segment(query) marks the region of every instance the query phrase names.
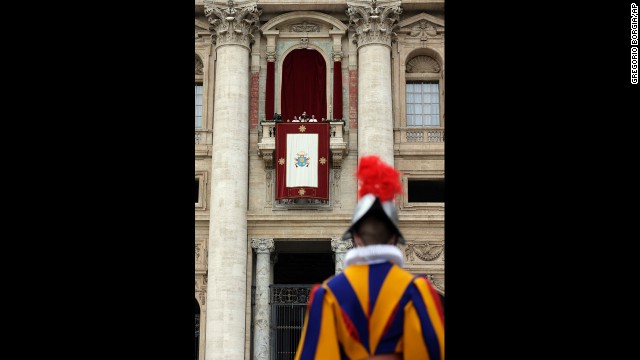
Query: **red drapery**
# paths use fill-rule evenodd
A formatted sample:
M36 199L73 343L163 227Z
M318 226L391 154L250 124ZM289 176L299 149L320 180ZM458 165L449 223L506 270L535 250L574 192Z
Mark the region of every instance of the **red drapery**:
M290 52L284 60L282 72L281 111L284 122L288 119L293 120L293 116L300 116L305 110L309 118L313 114L319 121L323 118L327 118L326 71L326 64L324 59L317 50L309 49L297 49ZM267 113L266 116L272 116L272 114Z
M329 158L329 123L306 123L276 123L276 155L274 163L276 168L276 200L288 198L290 199L303 198L329 200L329 169L330 165ZM295 161L294 154L287 154L287 134L301 134L318 134L318 149L304 149L309 151L309 166L317 166L318 182L317 187L286 187L286 172L289 164Z
M272 119L274 114L274 62L267 62L267 69L266 88L266 92L265 96L266 100L265 109L265 119Z

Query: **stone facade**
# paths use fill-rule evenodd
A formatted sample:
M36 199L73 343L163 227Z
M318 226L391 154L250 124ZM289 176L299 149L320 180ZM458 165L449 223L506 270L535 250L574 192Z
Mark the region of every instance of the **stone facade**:
M303 252L317 245L333 253L336 273L341 271L344 254L353 245L339 239L351 221L352 212L357 202L357 183L354 176L359 156L375 153L394 165L402 174L404 193L397 198L400 222L407 244L399 246L405 257L405 269L430 277L438 289L444 293L444 203L410 202L407 196L409 180L444 179L444 1L408 1L386 2L364 1L209 1L195 0L195 82L203 85L202 127L195 130L195 169L200 188L195 210L195 297L200 307L199 360L228 359L269 359L269 284L273 284L278 251ZM281 80L279 71L287 54L300 47L319 51L327 64L327 113L333 113L334 64L340 65L343 121L332 127L331 143L330 200L327 204L286 205L274 200L275 176L273 165L273 124L266 123L271 114L265 114L268 62L275 67L274 107L279 113ZM438 128L417 128L407 126L405 83L420 80L438 82L440 94L440 118Z

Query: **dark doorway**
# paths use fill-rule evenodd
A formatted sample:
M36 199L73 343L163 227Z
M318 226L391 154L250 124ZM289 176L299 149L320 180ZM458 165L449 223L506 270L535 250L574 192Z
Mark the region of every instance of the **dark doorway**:
M327 239L318 241L288 241L276 242L277 261L274 265L274 284L270 286L271 322L271 359L278 360L289 360L294 358L296 349L300 338L310 292L312 285L320 283L335 274L335 263L330 243Z
M332 254L320 253L285 253L283 254L278 254L278 260L274 267L274 284L309 284L320 283L335 273L335 266Z
M274 273L273 284L309 284L320 283L329 277L335 274L335 267L334 254L332 250L330 241L328 240L308 241L291 240L287 241L276 241L275 246L275 251L277 254L277 260L274 265Z

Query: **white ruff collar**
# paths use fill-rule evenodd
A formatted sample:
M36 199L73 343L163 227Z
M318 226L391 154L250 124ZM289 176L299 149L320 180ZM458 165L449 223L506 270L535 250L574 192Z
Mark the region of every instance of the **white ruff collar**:
M346 253L344 262L345 266L356 264L375 264L390 261L401 267L403 266L403 257L402 253L398 247L394 245L384 244L378 244L372 245L352 248Z

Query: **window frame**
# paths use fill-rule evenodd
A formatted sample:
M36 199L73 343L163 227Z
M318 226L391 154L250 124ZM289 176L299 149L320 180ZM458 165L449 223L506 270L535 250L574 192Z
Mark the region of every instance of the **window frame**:
M430 170L432 171L410 172L403 172L403 175L401 179L403 188L402 199L400 206L400 210L432 210L439 211L443 210L445 206L445 202L409 202L409 192L408 194L409 181L429 181L438 180L445 181L444 170Z
M204 117L205 119L204 112L204 86L203 82L201 82L195 81L195 87L201 86L199 87L201 88L200 101L201 102L198 106L197 102L195 105L196 108L194 110L199 106L200 106L200 113L201 111L200 120L200 127L195 126L195 130L202 130L204 127ZM197 110L196 112L196 118L197 116Z
M441 92L441 86L439 80L408 79L405 82L404 93L405 91L405 119L406 127L413 129L436 128L441 128L442 121L442 117L441 115L442 111L441 100L442 99ZM437 88L438 104L438 125L425 125L423 120L419 121L421 125L409 125L409 117L410 115L407 109L409 103L408 100L408 96L407 85L411 84L436 84L438 89ZM412 102L412 104L418 104L425 105L425 102L421 101L422 102ZM426 115L423 111L420 115L422 116ZM422 91L420 94L424 94ZM428 103L432 105L434 103ZM433 113L428 115L434 115Z
M199 180L199 185L198 202L195 203L195 210L206 210L207 188L208 188L207 183L207 179L208 175L206 171L195 171L195 179Z

